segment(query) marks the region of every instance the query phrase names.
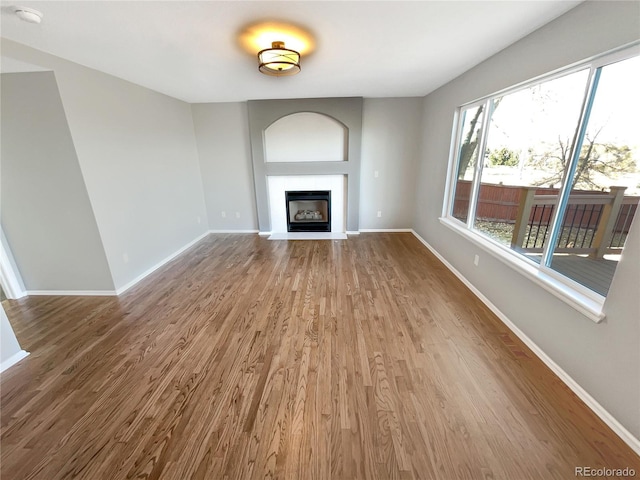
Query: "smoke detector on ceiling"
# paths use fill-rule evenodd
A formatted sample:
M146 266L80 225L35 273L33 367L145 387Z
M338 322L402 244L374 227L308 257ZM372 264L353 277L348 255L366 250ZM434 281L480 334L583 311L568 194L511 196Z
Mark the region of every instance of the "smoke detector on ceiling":
M14 7L14 13L22 20L26 22L37 24L41 23L43 15L41 12L32 8L28 7L16 6L18 7Z

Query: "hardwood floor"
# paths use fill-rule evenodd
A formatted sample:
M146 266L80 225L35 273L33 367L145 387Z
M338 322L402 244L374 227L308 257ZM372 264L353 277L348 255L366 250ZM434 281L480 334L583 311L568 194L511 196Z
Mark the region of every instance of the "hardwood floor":
M577 466L640 469L640 459L548 369L411 234L363 234L345 241L269 241L254 235L212 235L120 297L35 297L4 303L21 345L32 354L1 376L1 479L34 479L267 479L569 479Z

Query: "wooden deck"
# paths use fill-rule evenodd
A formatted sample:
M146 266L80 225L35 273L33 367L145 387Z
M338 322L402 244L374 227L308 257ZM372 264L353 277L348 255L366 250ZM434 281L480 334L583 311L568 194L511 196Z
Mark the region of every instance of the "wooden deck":
M606 259L592 259L587 256L555 254L553 258L552 263L552 268L562 274L606 297L612 281L618 262L614 260Z
M552 268L556 271L577 282L606 297L612 281L618 262L610 258L598 259L591 258L587 255L563 254L554 254L552 262ZM528 256L533 259L538 263L540 262L540 255L533 255L529 254Z
M575 478L575 466L631 468L640 473L640 458L555 376L535 355L411 234L365 234L342 241L270 241L255 235L211 235L120 297L35 297L3 302L20 342L32 354L1 375L1 478L9 480L118 479L209 480L239 479L343 480L478 479L539 480Z

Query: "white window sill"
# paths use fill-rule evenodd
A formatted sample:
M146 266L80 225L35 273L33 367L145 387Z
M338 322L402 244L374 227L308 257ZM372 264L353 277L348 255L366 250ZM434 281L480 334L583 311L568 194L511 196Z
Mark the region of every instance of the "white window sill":
M477 233L471 231L455 220L445 217L440 217L440 222L444 225L472 242L502 262L531 280L535 283L596 323L600 323L605 317L603 310L605 298L579 285L573 286L568 282L575 283L570 280L563 281L561 275L556 276L540 270L535 264L531 264L520 256L519 254L499 245Z

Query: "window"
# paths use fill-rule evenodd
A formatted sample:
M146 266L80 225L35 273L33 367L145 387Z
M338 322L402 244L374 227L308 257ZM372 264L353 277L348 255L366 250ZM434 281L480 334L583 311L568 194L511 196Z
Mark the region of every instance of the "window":
M640 57L628 52L617 53L505 92L459 107L454 154L444 222L475 239L508 262L514 263L565 291L569 290L601 306L607 293L640 199L640 93Z

